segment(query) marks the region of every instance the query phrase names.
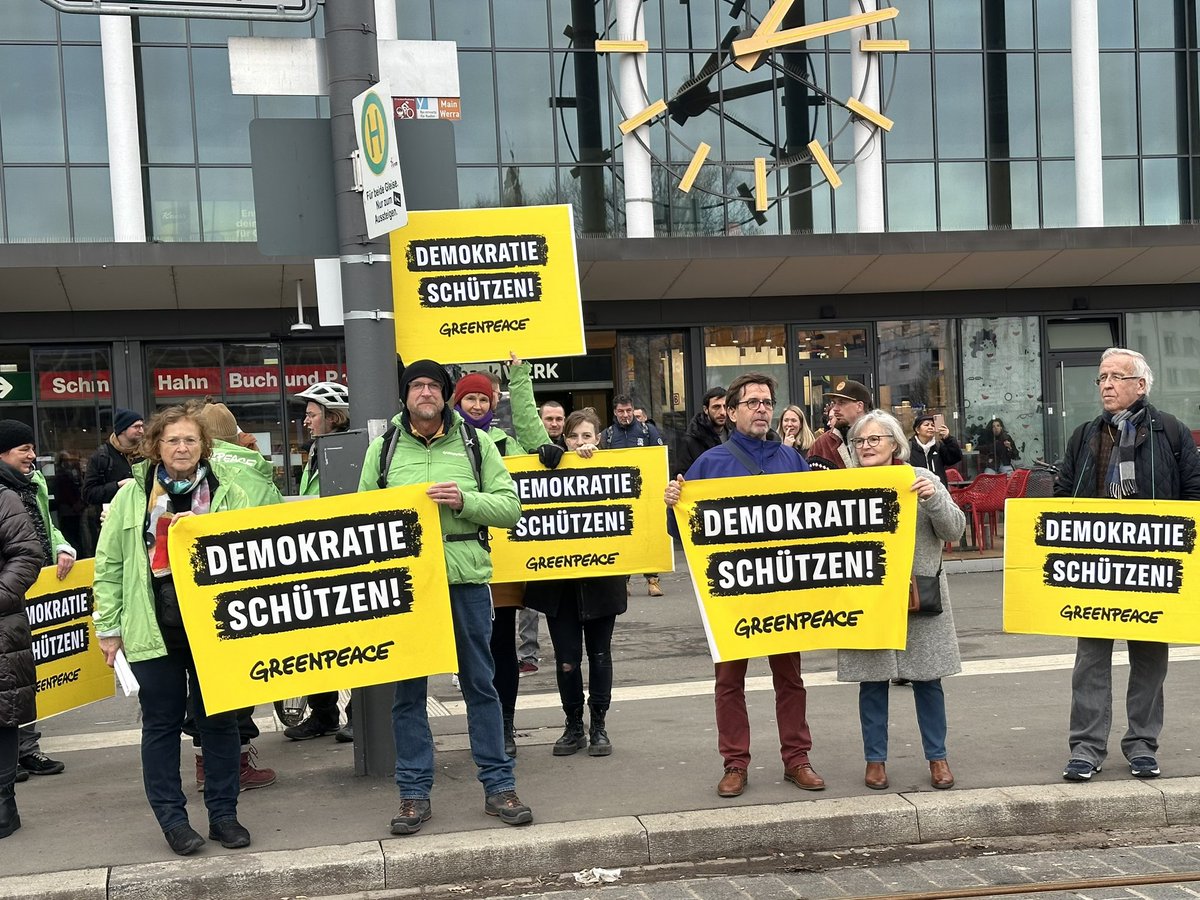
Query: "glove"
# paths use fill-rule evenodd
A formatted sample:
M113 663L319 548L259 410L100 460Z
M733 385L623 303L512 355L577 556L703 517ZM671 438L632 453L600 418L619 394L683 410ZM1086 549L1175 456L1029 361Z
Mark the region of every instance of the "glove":
M552 469L556 469L560 463L564 454L564 449L550 442L539 447L537 453L539 460L543 466Z

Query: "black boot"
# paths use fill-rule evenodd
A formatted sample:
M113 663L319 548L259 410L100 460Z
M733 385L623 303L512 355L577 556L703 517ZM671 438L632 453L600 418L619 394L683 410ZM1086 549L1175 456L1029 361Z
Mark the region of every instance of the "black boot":
M554 756L562 756L573 755L578 750L587 748L588 740L583 723L583 711L582 707L566 709L566 717L564 734L555 742L552 752Z
M589 756L597 757L611 755L613 748L605 729L606 710L591 706L590 735L590 745L588 749Z
M517 748L515 741L514 714L506 711L503 715L503 726L504 748L505 753L510 757L515 757L517 753Z
M21 822L16 805L14 784L11 780L6 784L0 786L0 839L7 837L21 827Z

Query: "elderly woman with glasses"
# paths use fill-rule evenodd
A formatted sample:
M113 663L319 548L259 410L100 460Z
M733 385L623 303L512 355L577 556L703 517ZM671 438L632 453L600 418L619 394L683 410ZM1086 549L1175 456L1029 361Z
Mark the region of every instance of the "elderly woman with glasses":
M909 616L907 642L903 650L839 650L837 680L860 683L859 709L866 767L864 782L869 789L882 790L889 786L887 775L889 680L899 678L911 681L915 698L917 719L933 788L946 790L954 785L946 750L947 720L941 678L961 671L961 661L945 575L941 568L943 543L959 539L965 529L965 518L938 477L927 469L918 468L911 490L918 495L918 506L913 575L938 575L943 613L933 616ZM853 467L885 466L901 463L909 459L909 442L899 422L888 413L876 409L855 421L848 434Z
M206 841L189 824L180 773L180 736L191 693L204 762L204 797L209 819L209 837L228 849L249 846L250 834L237 820L241 746L236 711L207 715L172 575L173 567L189 565L188 560L171 559L168 546L169 527L184 517L250 507L246 493L229 481L219 481L208 461L213 446L200 415L201 405L172 407L158 413L146 428L140 451L145 460L134 466L132 479L115 494L100 536L95 559L95 624L100 646L110 667L123 650L140 685L138 696L142 715L141 757L146 797L170 847L178 855L194 854Z

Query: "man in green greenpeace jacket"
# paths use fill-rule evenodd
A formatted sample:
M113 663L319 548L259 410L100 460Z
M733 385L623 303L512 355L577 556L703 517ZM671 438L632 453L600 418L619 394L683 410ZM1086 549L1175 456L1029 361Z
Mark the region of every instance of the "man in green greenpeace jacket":
M480 529L512 527L521 515L512 479L494 445L481 431L467 432L460 416L448 406L453 386L443 366L431 360L420 360L405 367L400 379L402 413L392 420L396 431L373 440L366 451L359 491L379 489L381 470L386 468L386 487L435 482L426 493L439 506L461 689L468 709L469 738L478 778L485 790L485 812L512 826L531 823L533 814L515 793L514 760L504 752L502 714L493 681L494 669L489 646L493 612L488 588L493 566ZM433 741L426 714L427 678L422 677L396 683L393 722L397 757L396 779L401 799L399 811L391 821L391 833L401 835L415 834L431 816L430 796L434 775ZM477 480L473 459L480 461Z

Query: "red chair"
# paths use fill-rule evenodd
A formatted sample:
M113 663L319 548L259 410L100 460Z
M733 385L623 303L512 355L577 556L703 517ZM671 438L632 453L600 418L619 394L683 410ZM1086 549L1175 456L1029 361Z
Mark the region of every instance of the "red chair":
M1002 474L981 474L966 488L954 494L953 499L965 513L970 515L976 548L983 552L982 534L982 526L985 516L989 521L993 536L998 532L998 518L1007 495L1009 476Z
M1027 469L1016 469L1009 479L1006 498L1022 498L1026 496L1027 484L1030 476L1031 470Z
M951 482L961 482L965 481L961 471L956 467L948 467L946 471L947 480Z

